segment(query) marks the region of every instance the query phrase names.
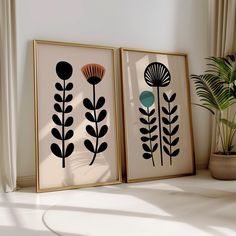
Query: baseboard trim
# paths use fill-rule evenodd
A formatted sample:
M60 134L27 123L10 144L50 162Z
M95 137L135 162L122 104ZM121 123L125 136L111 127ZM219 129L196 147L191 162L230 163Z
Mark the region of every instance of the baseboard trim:
M21 188L28 187L36 186L36 176L34 175L30 176L21 176L17 177L17 186Z
M21 176L17 177L17 185L19 188L32 187L36 186L36 176L34 175L30 176ZM197 164L196 167L197 170L206 169L208 168L207 164Z

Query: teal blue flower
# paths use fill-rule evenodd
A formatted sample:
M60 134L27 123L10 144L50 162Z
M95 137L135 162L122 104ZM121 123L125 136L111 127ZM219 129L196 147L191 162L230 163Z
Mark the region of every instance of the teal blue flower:
M142 105L148 108L152 106L154 102L154 94L152 92L148 91L144 91L140 94L139 99Z

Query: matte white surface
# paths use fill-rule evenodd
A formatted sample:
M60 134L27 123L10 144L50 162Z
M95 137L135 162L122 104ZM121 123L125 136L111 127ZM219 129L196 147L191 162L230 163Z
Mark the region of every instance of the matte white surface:
M17 48L18 112L18 176L34 175L34 129L33 88L32 39L44 39L95 44L109 45L117 47L131 47L173 52L174 51L188 53L189 57L189 65L190 73L202 73L205 68L205 63L204 58L209 57L208 36L208 0L202 0L121 0L117 1L105 0L96 1L92 0L21 0L16 1L17 43ZM210 124L209 113L201 108L193 106L193 119L197 164L200 166L206 165L207 161L210 144ZM192 89L193 102L198 102L195 93Z
M49 236L51 235L86 236L154 236L158 235L165 236L173 235L192 236L232 236L236 235L236 181L220 181L212 179L207 171L200 171L197 176L147 182L132 184L127 184L58 192L38 194L32 192L32 189L23 189L19 192L0 195L0 235L8 236L11 235L24 235L31 236L38 235ZM49 228L55 232L49 231Z

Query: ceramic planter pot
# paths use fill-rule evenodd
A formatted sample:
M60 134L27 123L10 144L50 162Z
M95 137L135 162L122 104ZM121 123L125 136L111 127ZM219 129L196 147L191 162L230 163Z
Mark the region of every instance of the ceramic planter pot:
M234 155L224 155L220 154L212 153L210 158L209 167L212 177L222 180L236 180L236 154Z

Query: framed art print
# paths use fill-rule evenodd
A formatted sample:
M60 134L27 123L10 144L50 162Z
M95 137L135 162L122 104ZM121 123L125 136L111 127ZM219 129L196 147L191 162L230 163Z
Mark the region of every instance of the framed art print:
M151 51L122 48L121 53L122 76L123 92L126 158L126 166L127 182L135 182L139 181L173 177L194 174L195 170L191 117L191 113L188 78L187 55L176 53L164 53Z
M91 186L119 183L121 182L121 169L119 149L119 136L117 126L117 111L115 65L115 49L110 47L95 46L72 43L53 42L49 41L35 40L34 45L35 100L36 147L37 192L40 192L67 189L80 187Z

